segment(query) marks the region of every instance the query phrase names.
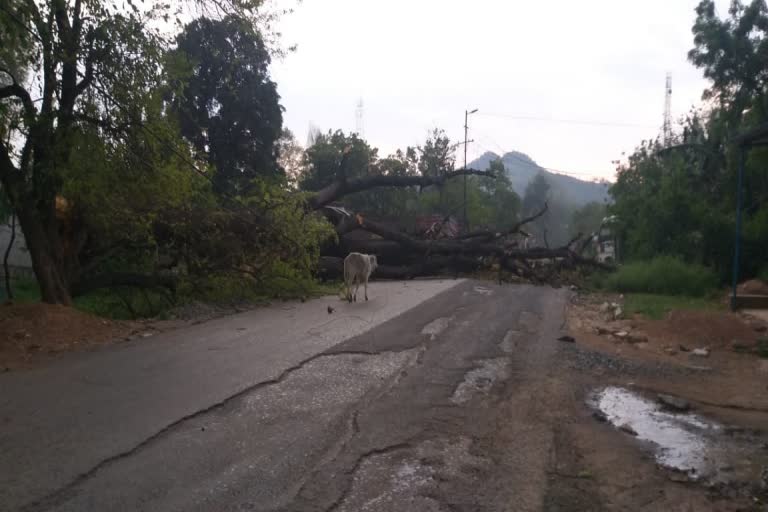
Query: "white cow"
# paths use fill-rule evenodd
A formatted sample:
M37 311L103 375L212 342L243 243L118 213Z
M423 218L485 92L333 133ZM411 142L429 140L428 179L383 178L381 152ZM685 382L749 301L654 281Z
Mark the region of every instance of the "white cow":
M371 273L377 268L377 259L375 255L369 255L355 252L351 252L345 259L344 264L345 296L349 302L356 301L357 292L361 283L364 285L365 293L365 300L368 301L367 290L367 286ZM355 285L354 294L352 291L352 285Z

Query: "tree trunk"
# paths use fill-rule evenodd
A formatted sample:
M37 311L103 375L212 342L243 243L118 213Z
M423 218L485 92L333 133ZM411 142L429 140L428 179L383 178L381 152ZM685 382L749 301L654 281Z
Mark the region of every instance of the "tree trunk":
M10 226L11 230L11 234L9 242L4 254L3 265L7 298L11 302L13 299L13 293L11 285L11 279L9 265L9 257L15 241L16 231L16 220L14 215L11 215L11 222Z
M71 306L72 300L62 258L58 256L61 252L56 250L57 240L51 240L47 234L54 234L56 229L46 229L36 210L24 205L18 212L19 222L25 237L26 244L32 260L33 269L37 280L43 302ZM49 222L55 222L55 215Z

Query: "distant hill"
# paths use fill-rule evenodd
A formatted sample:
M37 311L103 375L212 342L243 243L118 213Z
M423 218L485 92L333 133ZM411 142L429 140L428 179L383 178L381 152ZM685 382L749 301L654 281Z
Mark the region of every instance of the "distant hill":
M540 172L545 175L552 188L553 192L575 207L579 207L590 202L603 202L607 200L608 196L606 184L580 180L572 177L553 173L542 168L526 154L515 151L507 153L501 158L514 189L523 198L526 187L536 174ZM482 170L487 170L491 162L500 157L492 152L487 152L467 165L471 168Z

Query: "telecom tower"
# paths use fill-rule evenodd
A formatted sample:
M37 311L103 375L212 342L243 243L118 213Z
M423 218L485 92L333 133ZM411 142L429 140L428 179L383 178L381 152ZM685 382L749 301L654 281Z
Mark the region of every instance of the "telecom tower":
M364 138L364 120L363 122L364 114L364 105L362 97L358 99L355 111L355 132L360 138Z
M666 73L665 96L665 105L663 127L663 139L665 147L670 145L672 141L671 105L672 87L672 78L671 73Z
M307 140L306 147L310 147L314 145L318 138L321 134L319 127L310 121L308 129Z

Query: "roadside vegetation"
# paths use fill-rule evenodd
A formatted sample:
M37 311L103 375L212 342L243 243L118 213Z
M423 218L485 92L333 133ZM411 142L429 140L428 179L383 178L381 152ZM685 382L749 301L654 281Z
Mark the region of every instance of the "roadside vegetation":
M661 295L632 293L625 296L623 307L624 313L627 317L637 314L656 320L660 320L666 317L671 311L680 310L721 311L725 309L725 304L712 298Z
M704 97L706 103L679 120L668 140L658 139L645 141L617 167L617 180L610 190L614 201L608 211L618 218L616 229L624 262L645 261L649 264L629 264L610 280L613 287L626 291L702 295L711 286L727 284L731 276L738 166L741 153L733 141L737 136L768 122L768 78L763 56L768 44L768 8L762 0L746 2L734 1L724 17L719 14L712 0L703 0L698 5L693 26L693 46L688 55L690 62L700 69L710 83ZM765 256L768 252L768 168L768 150L757 148L750 152L745 167L743 248L740 280L767 276ZM654 259L660 254L673 256L678 261ZM656 278L647 274L652 271L660 272ZM712 271L718 283L712 283Z
M515 192L501 160L491 162L489 173L467 176L466 203L462 180L441 180L456 170L456 145L437 127L419 144L384 155L358 135L331 129L311 132L306 149L284 126L278 85L270 74L271 59L289 54L271 28L282 12L262 0L217 2L214 10L205 2L187 1L194 19L184 18L168 3L121 7L97 0L81 1L62 11L54 0L10 0L0 12L0 222L16 219L32 257L40 301L68 305L116 318L154 316L189 301L230 301L309 296L316 291L320 254L343 251L336 228L312 204L313 198L336 182L377 177L432 178L432 184L361 188L328 201L414 232L418 216L460 217L465 207L473 230L500 231L549 205L531 224L529 228L538 247L565 243L578 232L594 232L604 215L615 215L621 258L628 263L613 275L599 279L601 287L619 292L704 297L727 281L730 276L738 154L734 137L768 121L768 75L763 61L768 42L768 8L763 1L734 2L726 17L720 17L712 0L702 0L696 9L690 60L709 80L705 107L695 109L677 123L669 138L644 141L618 167L610 204L591 203L578 209L564 203L541 172L520 196ZM768 276L768 172L768 150L754 149L746 163L742 277ZM35 300L28 283L21 283L15 300Z
M701 265L693 263L686 263L678 257L661 256L647 261L634 262L623 265L616 271L606 276L603 283L604 287L611 291L626 293L634 293L657 294L675 296L703 297L716 291L718 284L718 277L713 271Z
M639 261L623 265L613 272L593 275L591 279L591 286L597 290L625 294L623 307L625 315L641 314L653 319L662 319L672 310L721 310L725 308L718 286L719 282L717 274L710 269L701 265L686 263L678 257L662 256L646 261Z

